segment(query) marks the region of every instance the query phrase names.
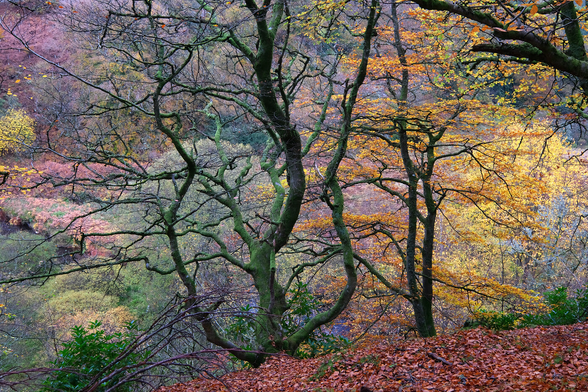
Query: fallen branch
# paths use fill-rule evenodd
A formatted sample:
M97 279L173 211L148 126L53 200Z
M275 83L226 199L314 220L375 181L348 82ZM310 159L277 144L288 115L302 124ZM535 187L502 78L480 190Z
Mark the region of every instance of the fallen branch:
M448 365L452 366L453 364L445 359L434 353L430 352L426 354L428 355L427 356L433 359Z

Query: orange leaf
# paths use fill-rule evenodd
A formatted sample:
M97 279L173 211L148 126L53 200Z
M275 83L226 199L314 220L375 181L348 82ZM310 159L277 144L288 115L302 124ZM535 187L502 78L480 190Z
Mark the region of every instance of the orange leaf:
M533 5L530 11L531 16L532 15L535 15L538 11L538 7L537 5Z

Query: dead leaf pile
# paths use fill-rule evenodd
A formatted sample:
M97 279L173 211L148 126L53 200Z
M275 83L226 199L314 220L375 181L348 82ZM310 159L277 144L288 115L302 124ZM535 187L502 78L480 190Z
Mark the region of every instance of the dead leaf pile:
M568 326L540 327L509 331L495 332L480 328L428 339L418 339L392 346L378 346L360 350L353 350L308 360L298 360L285 355L276 355L259 368L231 373L219 379L198 379L186 384L178 384L161 388L156 392L237 391L297 391L339 391L343 392L396 391L588 391L588 322Z

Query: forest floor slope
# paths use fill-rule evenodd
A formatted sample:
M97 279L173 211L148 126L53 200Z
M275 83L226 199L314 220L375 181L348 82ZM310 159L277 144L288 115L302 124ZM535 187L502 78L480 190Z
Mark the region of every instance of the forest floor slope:
M397 391L588 391L588 322L565 326L541 327L496 332L481 328L461 331L455 334L425 339L417 339L390 346L381 346L349 351L308 360L299 360L283 355L272 358L259 368L231 373L218 380L195 380L186 384L179 384L159 389L158 392L233 391L294 391L301 392L354 391L358 392Z

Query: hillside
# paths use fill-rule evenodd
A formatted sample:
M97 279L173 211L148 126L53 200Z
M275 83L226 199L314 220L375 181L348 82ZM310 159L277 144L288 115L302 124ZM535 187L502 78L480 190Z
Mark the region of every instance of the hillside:
M196 380L186 384L161 388L156 392L237 391L365 391L381 392L389 391L588 391L588 322L573 325L529 328L512 331L495 332L480 328L434 338L413 340L396 345L365 348L308 360L297 360L287 356L276 356L257 369L231 373L220 379Z

